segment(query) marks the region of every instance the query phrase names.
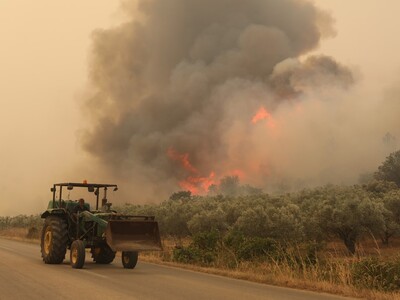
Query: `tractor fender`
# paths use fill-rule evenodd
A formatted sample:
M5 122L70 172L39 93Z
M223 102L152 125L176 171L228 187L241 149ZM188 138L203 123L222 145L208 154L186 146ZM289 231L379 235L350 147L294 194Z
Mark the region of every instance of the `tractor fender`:
M41 218L46 218L51 215L62 216L64 216L66 213L65 209L52 209L48 210L41 214Z

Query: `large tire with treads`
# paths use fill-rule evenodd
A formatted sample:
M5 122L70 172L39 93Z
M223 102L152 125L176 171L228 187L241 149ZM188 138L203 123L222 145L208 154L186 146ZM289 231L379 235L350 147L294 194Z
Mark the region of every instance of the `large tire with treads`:
M68 240L68 232L67 225L64 219L56 216L48 216L45 220L41 236L41 252L43 260L46 264L59 264L63 262L66 253Z
M81 269L83 267L85 260L85 245L83 241L81 240L76 240L71 244L70 255L70 263L72 267L73 268L77 269Z
M133 269L135 268L138 261L138 252L134 251L122 251L122 255L121 256L123 267L127 269Z
M116 254L108 245L101 245L103 246L93 247L91 249L91 254L94 262L98 264L107 264L111 263L114 259Z

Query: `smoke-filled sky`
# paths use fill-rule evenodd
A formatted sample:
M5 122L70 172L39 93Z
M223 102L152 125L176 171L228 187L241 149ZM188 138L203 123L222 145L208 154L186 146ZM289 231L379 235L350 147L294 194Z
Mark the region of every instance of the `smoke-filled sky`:
M63 5L50 1L14 1L0 1L1 50L0 55L0 136L1 140L0 155L0 214L35 213L42 210L50 195L48 191L52 182L90 180L115 181L121 184L121 201L158 202L174 191L187 188L200 193L225 175L238 175L242 181L272 191L286 187L293 188L328 183L355 183L359 174L373 170L396 145L382 140L388 132L399 141L399 90L396 86L400 80L400 41L396 39L399 23L396 13L400 7L399 1L357 0L344 1L320 0L314 2L263 0L126 1L120 6L119 1L72 1Z

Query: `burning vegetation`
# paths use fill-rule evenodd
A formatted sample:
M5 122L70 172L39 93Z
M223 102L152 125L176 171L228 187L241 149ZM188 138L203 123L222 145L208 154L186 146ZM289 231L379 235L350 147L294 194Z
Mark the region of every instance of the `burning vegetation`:
M360 160L358 145L364 145L382 135L380 131L371 131L349 117L353 107L343 94L350 91L355 81L352 71L331 57L311 55L323 39L334 35L332 17L309 1L286 0L226 0L222 1L202 0L173 0L169 1L133 0L124 2L123 9L127 16L127 21L113 28L94 31L90 61L90 84L85 102L86 112L92 117L80 140L84 149L106 166L107 177L113 176L118 181L127 181L142 199L152 199L166 196L179 189L189 190L194 194L206 194L226 176L238 176L247 183L271 191L286 187L295 188L332 182L353 180L371 166L375 166L385 156L369 159L378 152L371 150ZM357 146L353 147L354 136L361 136ZM351 161L353 169L345 171Z

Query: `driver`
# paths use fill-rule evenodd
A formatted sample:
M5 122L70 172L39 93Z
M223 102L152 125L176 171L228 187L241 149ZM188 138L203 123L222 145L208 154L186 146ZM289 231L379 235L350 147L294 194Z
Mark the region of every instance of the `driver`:
M85 205L85 200L82 198L81 198L77 201L80 203L76 206L75 207L73 212L76 213L84 211L87 211L88 210L86 206Z

